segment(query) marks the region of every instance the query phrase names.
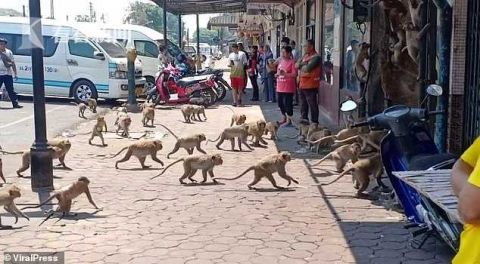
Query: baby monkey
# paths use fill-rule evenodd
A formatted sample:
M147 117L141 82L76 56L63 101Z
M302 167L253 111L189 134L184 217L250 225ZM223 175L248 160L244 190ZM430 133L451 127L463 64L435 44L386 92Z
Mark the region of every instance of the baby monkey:
M174 148L171 152L167 154L167 159L169 159L170 155L171 155L177 152L180 148L184 148L188 153L190 155L192 155L195 148L200 152L204 154L206 154L206 153L201 147L201 142L206 141L206 137L205 134L195 134L190 136L184 137L179 137L172 132L168 127L162 124L158 124L163 127L175 137L177 141L176 142Z
M150 166L145 165L145 161L147 156L151 156L152 160L158 162L163 166L165 164L161 160L157 158L157 152L163 148L162 142L159 140L140 140L133 143L129 146L125 147L112 157L113 158L119 155L124 151L127 150L126 154L122 159L117 161L114 168L118 169L118 164L124 162L128 161L132 155L137 157L142 167L142 169L146 169L150 167Z
M230 126L231 128L234 124L238 126L244 124L246 121L246 116L247 115L243 114L234 113L231 119L231 123Z
M184 180L187 178L192 182L197 182L192 178L198 170L202 170L203 181L200 183L205 183L207 180L207 173L209 174L215 184L217 182L214 177L213 168L223 164L223 160L220 154L216 154L210 155L206 154L204 155L200 155L190 156L183 158L177 160L169 165L164 169L163 169L161 173L151 178L152 179L163 175L166 170L175 164L183 161L184 173L179 179L181 184L185 184Z
M16 186L15 185L11 185L9 186L0 188L0 206L3 206L5 210L6 211L11 214L15 217L15 225L18 221L18 217L23 217L29 220L29 217L19 210L15 203L14 199L21 197L20 189ZM1 220L1 216L0 219L0 229L3 227L7 227L2 225Z
M143 103L145 104L140 104L140 110L142 110L142 116L143 114L142 123L144 127L148 126L149 121L151 123L150 126L152 127L154 126L155 110L155 105L150 103Z
M107 146L107 144L105 144L104 138L102 132L103 132L103 128L105 128L105 132L107 131L107 127L106 122L104 117L97 117L97 121L92 130L91 136L89 140L89 144L92 145L92 140L97 136L101 139L102 143L103 146Z
M288 181L288 185L286 186L290 186L291 182L298 184L298 181L297 181L287 174L285 167L287 162L291 161L291 153L283 151L277 154L273 154L269 155L262 159L256 164L250 167L237 177L233 178L216 178L217 180L221 179L226 180L234 180L238 179L247 173L252 170L254 171L254 179L246 186L250 189L255 189L253 186L259 182L264 177L268 179L275 188L280 189L284 189L286 188L277 185L272 173L278 172L279 176Z
M116 128L117 126L116 133L117 135L121 129L122 131L121 136L125 137L129 137L129 129L132 122L132 120L130 116L126 113L122 112L119 112L117 115L117 116L115 123Z

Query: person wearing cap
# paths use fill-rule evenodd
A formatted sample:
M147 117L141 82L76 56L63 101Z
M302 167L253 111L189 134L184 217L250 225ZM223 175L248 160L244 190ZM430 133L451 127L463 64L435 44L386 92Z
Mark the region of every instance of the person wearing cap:
M242 93L246 86L246 68L248 65L248 60L245 53L240 51L237 44L233 44L231 48L232 48L232 52L229 56L229 60L230 62L229 66L231 69L230 75L231 81L233 100L233 106L242 106Z
M23 108L19 105L16 92L14 90L13 81L17 79L17 71L12 51L6 48L7 44L7 40L3 38L0 38L0 88L4 84L7 91L10 99L14 108Z

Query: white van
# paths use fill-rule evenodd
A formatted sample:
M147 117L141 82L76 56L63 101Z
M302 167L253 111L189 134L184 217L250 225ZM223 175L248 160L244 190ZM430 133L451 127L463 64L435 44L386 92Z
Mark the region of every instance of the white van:
M63 24L53 20L42 19L42 28L44 48L44 62L45 92L46 96L72 97L78 102L93 98L117 99L128 97L127 65L126 50L115 40L110 38L100 31L96 31L88 28L84 29L74 23ZM12 50L15 57L18 73L18 78L15 82L15 90L20 94L32 95L32 89L30 31L28 18L20 17L0 17L0 36L8 41L7 47ZM136 61L135 66L136 86L143 88L145 81L143 77L141 63Z
M143 26L128 24L115 25L103 24L94 24L100 29L119 42L125 47L135 47L138 57L142 63L143 69L143 75L146 79L146 89L152 88L155 84L155 76L158 71L159 61L158 57L159 53L159 45L163 46L164 40L163 34L160 33L150 28ZM168 50L170 55L175 59L179 54L183 53L178 46L168 40Z

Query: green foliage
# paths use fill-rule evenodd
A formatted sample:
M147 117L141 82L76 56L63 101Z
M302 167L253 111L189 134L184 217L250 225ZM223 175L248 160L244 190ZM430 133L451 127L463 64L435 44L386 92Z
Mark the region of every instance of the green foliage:
M145 26L153 29L163 34L163 9L157 5L153 4L136 1L136 2L131 3L127 10L128 14L125 19L125 22L129 22L133 24ZM167 35L168 39L177 44L178 40L178 17L172 14L167 13ZM182 25L182 29L185 27Z
M209 30L206 28L200 28L200 43L207 43L210 45L218 44L214 42L216 41L214 40L218 38L218 31L216 30ZM193 38L191 42L196 43L197 41L197 31L195 31L193 35Z

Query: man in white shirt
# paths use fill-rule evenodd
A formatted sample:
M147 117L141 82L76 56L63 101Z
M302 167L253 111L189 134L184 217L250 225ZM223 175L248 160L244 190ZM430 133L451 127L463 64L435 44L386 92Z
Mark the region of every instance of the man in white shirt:
M23 108L18 103L17 95L14 90L13 84L13 80L17 78L17 71L12 51L6 48L7 40L3 38L0 38L0 88L4 83L10 99L14 108Z
M242 101L242 96L243 92L246 87L246 70L248 63L247 57L245 53L239 50L238 44L232 44L232 52L229 56L229 61L230 61L229 65L231 69L230 75L231 81L233 100L233 106L243 106Z

